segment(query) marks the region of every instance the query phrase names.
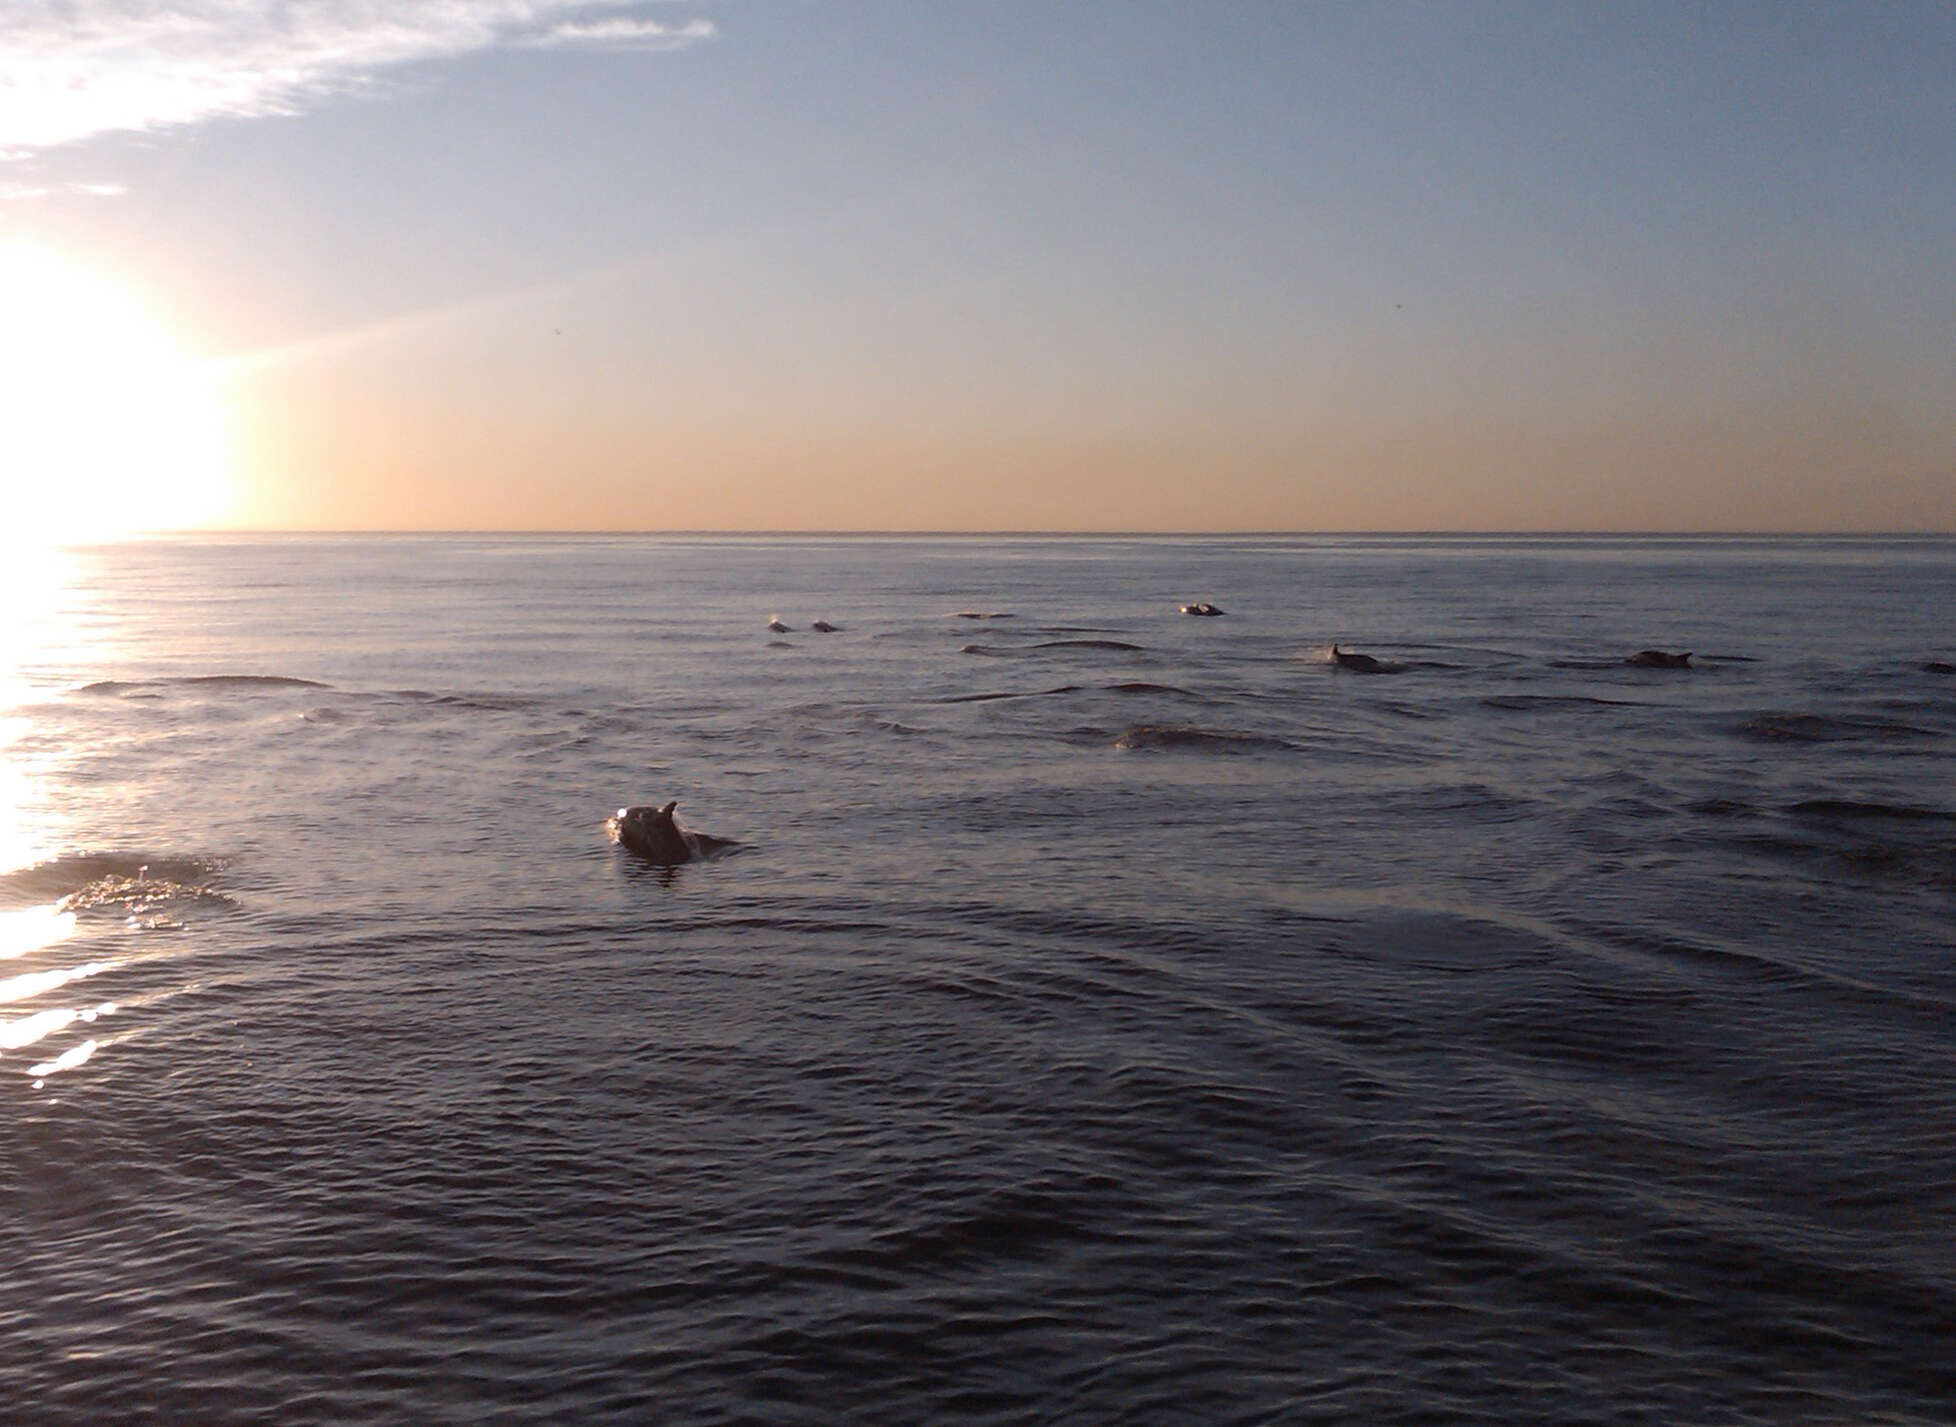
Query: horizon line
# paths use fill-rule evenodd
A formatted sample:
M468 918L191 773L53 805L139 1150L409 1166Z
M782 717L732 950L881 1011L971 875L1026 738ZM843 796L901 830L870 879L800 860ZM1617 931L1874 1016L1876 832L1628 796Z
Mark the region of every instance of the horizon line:
M720 528L663 529L474 527L382 527L218 527L131 531L55 543L87 545L137 539L302 536L337 537L488 537L637 538L658 537L767 538L990 539L1013 538L1066 539L1294 539L1298 538L1513 539L1913 539L1928 540L1956 538L1956 528L1930 529L1781 530L1730 528L1706 529L1483 529L1409 528L1152 530L1144 529L1100 529Z

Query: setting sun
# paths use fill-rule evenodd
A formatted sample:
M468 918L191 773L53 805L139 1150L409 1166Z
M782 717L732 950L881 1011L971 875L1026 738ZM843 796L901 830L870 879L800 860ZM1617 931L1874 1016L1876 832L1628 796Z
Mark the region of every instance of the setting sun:
M210 523L223 507L227 474L218 389L210 369L187 354L164 325L118 286L35 248L0 243L0 528L11 542L90 539L142 530L192 528Z

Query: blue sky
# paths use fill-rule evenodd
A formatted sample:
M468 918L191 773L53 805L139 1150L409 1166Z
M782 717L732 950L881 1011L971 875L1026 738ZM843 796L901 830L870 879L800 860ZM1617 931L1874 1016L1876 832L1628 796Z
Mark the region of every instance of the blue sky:
M443 5L80 0L9 8L0 19L0 231L135 291L196 357L221 362L233 448L226 521L249 525L692 528L1956 528L1956 11L1945 4L856 4L758 0L617 4L458 0Z

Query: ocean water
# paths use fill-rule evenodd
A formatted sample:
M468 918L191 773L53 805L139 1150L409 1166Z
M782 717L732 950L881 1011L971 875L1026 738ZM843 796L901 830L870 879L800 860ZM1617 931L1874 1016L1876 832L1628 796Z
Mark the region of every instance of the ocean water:
M177 538L8 557L0 706L0 1418L23 1423L1949 1423L1956 1396L1956 543L1934 540L445 538ZM642 865L604 836L616 806L676 799L687 823L739 845L676 869ZM1683 671L1626 666L1642 647L1694 651ZM1387 662L1371 676L1330 661L1333 640Z

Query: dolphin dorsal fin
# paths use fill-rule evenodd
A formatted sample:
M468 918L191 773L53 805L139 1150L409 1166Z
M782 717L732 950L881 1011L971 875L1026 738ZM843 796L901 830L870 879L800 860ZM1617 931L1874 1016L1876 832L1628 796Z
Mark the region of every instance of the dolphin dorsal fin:
M670 821L673 817L676 806L676 799L658 809L658 815L661 820Z

